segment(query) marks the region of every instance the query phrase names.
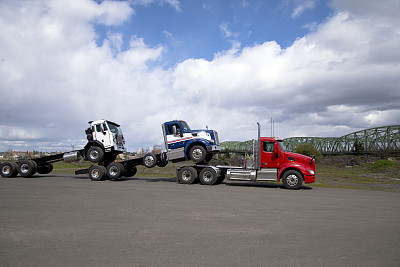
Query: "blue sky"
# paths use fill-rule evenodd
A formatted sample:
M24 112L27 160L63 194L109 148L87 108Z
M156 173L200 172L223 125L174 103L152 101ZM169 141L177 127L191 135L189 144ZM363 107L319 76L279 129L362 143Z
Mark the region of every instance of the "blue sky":
M262 125L262 135L270 135L271 116L274 120L275 134L281 138L300 136L337 137L367 128L400 124L400 9L399 0L285 0L281 1L219 0L129 0L123 1L67 0L0 0L0 91L2 102L0 106L0 149L53 151L84 147L86 141L84 133L89 121L103 118L120 123L130 151L162 144L161 123L175 119L185 119L192 128L210 128L218 131L221 141L242 141L255 138L258 122Z
M261 44L267 41L275 41L283 48L290 46L297 38L301 37L314 30L313 28L328 18L334 12L329 6L329 1L280 1L272 0L266 1L222 0L209 0L205 1L182 1L176 6L163 1L157 1L143 5L133 4L134 14L122 25L107 26L99 24L95 26L98 36L97 42L100 46L109 33L121 33L123 40L122 50L129 49L129 40L133 35L144 39L147 45L154 47L160 45L164 46L168 51L163 55L163 62L169 66L181 61L191 58L204 58L211 61L216 53L230 49L234 43L239 44L243 47Z

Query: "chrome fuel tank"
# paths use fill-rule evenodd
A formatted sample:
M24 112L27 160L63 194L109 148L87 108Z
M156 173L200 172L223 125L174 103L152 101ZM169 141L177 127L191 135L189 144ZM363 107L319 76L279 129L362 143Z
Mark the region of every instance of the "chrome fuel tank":
M63 158L64 162L69 163L79 161L81 159L81 155L79 151L72 151L74 152L70 152L63 155Z
M235 180L252 181L256 181L257 173L257 171L255 170L248 170L232 169L228 169L226 175L226 179L231 180Z

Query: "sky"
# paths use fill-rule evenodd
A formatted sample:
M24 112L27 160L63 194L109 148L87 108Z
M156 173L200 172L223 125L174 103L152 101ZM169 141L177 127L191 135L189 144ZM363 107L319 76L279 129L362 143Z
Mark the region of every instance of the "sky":
M206 0L134 0L122 1L78 0L0 0L0 151L13 150L65 151L82 148L86 143L85 131L90 120L105 119L120 123L129 151L163 144L161 123L176 119L186 120L193 129L212 129L218 131L221 141L243 141L256 138L258 121L262 127L262 135L271 136L271 117L274 125L273 134L280 138L301 136L314 137L339 137L352 132L368 128L400 124L400 4L399 0Z

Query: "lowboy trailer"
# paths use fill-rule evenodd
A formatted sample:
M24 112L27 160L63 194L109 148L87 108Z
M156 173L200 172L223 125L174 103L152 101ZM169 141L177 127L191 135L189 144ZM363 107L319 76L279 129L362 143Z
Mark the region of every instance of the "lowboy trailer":
M85 131L88 141L83 149L66 152L43 157L12 162L4 162L0 164L0 175L5 178L14 177L19 174L23 177L32 177L35 173L44 174L50 173L53 169L53 163L61 161L69 163L78 161L82 159L97 165L94 165L87 169L82 169L75 172L75 174L88 174L92 180L103 180L107 176L111 179L117 179L123 176L130 177L136 174L137 169L136 166L141 165L151 168L157 165L162 167L168 164L166 153L156 155L149 153L142 157L119 162L115 162L118 155L126 151L124 137L119 124L105 120L89 121L89 128Z

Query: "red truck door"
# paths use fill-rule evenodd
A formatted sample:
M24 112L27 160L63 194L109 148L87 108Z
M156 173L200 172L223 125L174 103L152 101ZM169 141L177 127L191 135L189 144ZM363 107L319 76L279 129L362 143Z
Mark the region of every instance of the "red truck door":
M279 145L275 142L262 140L261 143L261 147L260 156L261 160L260 165L261 168L280 168L281 158L279 151Z

